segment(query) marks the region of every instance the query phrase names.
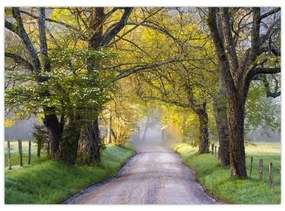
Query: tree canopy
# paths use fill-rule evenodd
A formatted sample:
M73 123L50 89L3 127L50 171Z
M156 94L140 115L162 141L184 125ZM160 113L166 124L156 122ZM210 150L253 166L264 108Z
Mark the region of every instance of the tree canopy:
M95 161L100 162L101 151L106 143L123 144L138 132L141 121L152 112L161 122L173 139L198 145L198 153L205 153L209 152L209 142L218 140L221 148L221 164L231 166L233 176L246 177L244 144L245 135L251 131L260 130L266 133L270 130L280 132L280 117L275 113L280 111L280 73L281 21L280 8L190 8L182 7L174 8L152 7L108 7L24 8L5 8L5 112L12 113L21 118L27 118L31 115L40 115L48 133L53 158L72 165L79 160L83 163L89 164ZM7 125L11 124L12 120L7 119Z

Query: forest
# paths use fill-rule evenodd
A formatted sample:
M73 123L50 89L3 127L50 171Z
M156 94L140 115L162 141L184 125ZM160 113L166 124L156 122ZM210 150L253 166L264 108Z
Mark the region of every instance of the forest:
M150 127L152 122L158 121L167 141L186 143L197 147L197 154L208 154L212 143L217 142L219 146L220 166L229 166L231 178L247 178L245 146L256 133L260 135L280 134L281 128L281 61L281 7L211 7L207 8L189 7L34 7L5 7L5 125L10 126L20 119L36 118L40 124L35 128L34 135L43 144L49 144L49 158L69 166L80 165L89 165L102 162L102 154L108 144L123 145L133 138L145 136L141 122Z

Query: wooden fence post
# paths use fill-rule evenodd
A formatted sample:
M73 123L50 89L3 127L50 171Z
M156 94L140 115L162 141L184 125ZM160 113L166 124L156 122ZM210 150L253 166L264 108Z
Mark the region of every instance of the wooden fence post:
M252 176L252 172L253 164L253 157L251 157L250 164L250 176Z
M262 180L263 180L263 159L260 159L259 162L259 179Z
M217 150L217 146L214 146L214 154L216 158Z
M20 156L20 166L23 166L22 153L22 140L18 140L19 156Z
M269 183L271 188L273 188L273 166L272 162L270 162L269 167Z
M50 141L47 141L47 156L50 156Z
M220 159L220 147L218 147L218 159Z
M42 145L41 141L37 141L37 157L40 158L41 154L41 145Z
M31 140L29 140L28 149L28 164L31 164Z
M10 145L10 141L7 141L7 147L8 153L7 151L8 162L8 166L9 170L12 170L11 158Z
M212 144L212 149L211 152L212 150L212 155L214 155L214 144Z

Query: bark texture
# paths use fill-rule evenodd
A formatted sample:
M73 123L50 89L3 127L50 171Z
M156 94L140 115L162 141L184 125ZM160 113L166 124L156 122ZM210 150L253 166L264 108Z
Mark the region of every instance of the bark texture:
M226 92L224 82L220 79L219 89L216 96L214 100L214 108L216 125L218 133L220 150L220 161L222 166L226 166L230 165L229 147L229 143L227 117L227 105Z
M231 101L230 105L229 122L229 126L230 148L230 156L231 172L231 176L247 177L246 167L246 163L244 140L244 120L245 112L244 105L242 102L238 102L232 103Z
M208 115L206 111L206 104L205 104L203 109L200 109L198 113L199 123L200 124L199 127L200 136L199 137L199 153L207 153L209 152L209 148L208 135L209 137L208 128Z
M78 115L77 117L71 118L69 121L68 125L64 128L62 140L60 143L60 160L64 162L65 164L69 165L73 165L76 163L78 146L78 142L80 134L80 123Z
M84 124L81 129L80 144L80 156L81 162L85 163L86 164L90 164L94 161L99 162L101 161L101 149L102 145L100 135L98 120L94 120L96 121L88 122L84 123Z

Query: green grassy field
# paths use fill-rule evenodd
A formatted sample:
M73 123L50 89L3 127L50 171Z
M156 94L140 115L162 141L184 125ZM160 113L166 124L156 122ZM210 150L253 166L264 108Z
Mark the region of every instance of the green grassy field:
M41 158L39 158L36 156L37 150L37 144L34 142L32 142L31 149L31 164L33 165L28 165L28 141L22 141L23 161L23 166L26 168L30 167L38 163L40 163L48 159L45 148L41 150ZM18 141L11 141L10 144L11 159L12 169L14 170L19 169L23 168L19 166L20 164L20 159L18 147ZM9 169L8 168L7 148L7 142L5 142L5 170Z
M32 161L31 165L27 165L27 150L24 151L27 147L27 143L23 143L24 165L23 168L19 166L17 146L17 142L12 144L13 148L11 156L12 160L12 170L8 170L9 167L5 167L5 204L53 204L60 203L77 193L81 190L93 184L116 175L121 166L125 163L127 159L135 153L134 148L128 144L123 147L119 147L114 145L107 145L107 146L102 155L102 161L100 165L82 166L67 166L55 161L47 159L46 155L43 155L39 160L36 156L36 151L33 149L32 157ZM7 158L4 163L7 166Z
M207 190L219 199L226 203L241 204L281 204L281 148L280 144L274 144L258 143L258 144L246 146L246 157L247 171L249 176L250 157L253 156L253 171L252 176L245 179L230 179L230 172L229 167L222 167L219 163L218 158L213 156L211 153L201 155L197 154L198 149L186 144L175 144L171 147L179 154L184 162L197 173L198 180L205 186ZM271 161L273 163L274 183L274 189L270 188L268 181L269 174L268 173L268 166ZM263 159L264 165L264 181L259 181L258 166L259 159Z

